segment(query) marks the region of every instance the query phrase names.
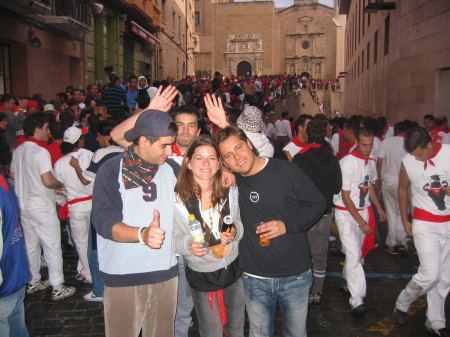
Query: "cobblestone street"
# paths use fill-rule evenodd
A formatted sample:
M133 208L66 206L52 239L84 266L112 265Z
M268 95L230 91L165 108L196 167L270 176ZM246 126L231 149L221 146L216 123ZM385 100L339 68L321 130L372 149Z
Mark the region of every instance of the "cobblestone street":
M338 240L331 243L328 256L328 272L325 284L323 299L320 305L310 306L308 321L308 337L375 337L382 336L405 337L422 337L431 336L424 328L426 305L426 298L422 297L414 304L409 313L407 323L404 327L397 326L392 314L396 298L407 282L410 276L417 270L418 260L415 254L404 256L394 256L387 253L380 247L370 253L366 259L365 268L368 290L366 299L367 313L359 318L352 317L348 303L348 295L340 289L342 264L345 256L339 251L340 244ZM104 336L104 328L102 303L84 301L82 296L90 291L90 285L80 283L75 280L76 258L71 247L66 243L64 257L66 284L77 288L77 292L73 297L58 303L51 302L51 289L32 295L26 295L26 314L27 324L31 336L84 336L97 337ZM278 309L276 319L275 336L281 336L281 315ZM189 337L199 336L197 323L194 316L194 323L189 333ZM447 298L446 306L447 318L450 312L450 302ZM245 334L248 335L248 323L247 321Z

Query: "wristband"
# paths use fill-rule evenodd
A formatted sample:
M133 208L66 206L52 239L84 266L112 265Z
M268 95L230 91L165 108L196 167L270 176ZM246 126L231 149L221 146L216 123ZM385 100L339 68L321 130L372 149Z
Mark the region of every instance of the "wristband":
M365 226L366 224L367 226L367 222L365 222L361 225L359 225L359 228L361 228Z
M142 236L142 231L148 227L141 227L140 229L139 227L138 234L138 239L141 244L146 245L146 244L142 239L141 234Z

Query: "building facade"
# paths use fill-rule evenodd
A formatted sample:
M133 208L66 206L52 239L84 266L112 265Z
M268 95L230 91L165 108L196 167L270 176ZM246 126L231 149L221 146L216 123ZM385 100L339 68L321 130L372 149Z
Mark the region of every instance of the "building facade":
M345 79L346 89L344 95L344 111L347 115L358 114L386 117L390 123L408 118L421 122L425 114L443 114L450 118L450 48L450 27L447 22L450 12L450 2L445 0L424 0L420 1L398 0L388 6L386 3L376 4L370 13L364 10L371 2L366 0L340 0L340 13L347 15L347 24L345 34Z
M343 70L337 63L337 55L340 48L337 43L339 24L334 18L335 10L314 0L295 0L292 6L285 8L275 8L274 1L258 1L236 2L229 0L210 0L206 1L196 1L196 30L200 37L200 51L196 58L196 74L207 75L217 70L226 75L255 75L289 73L305 73L312 77L319 78L335 79L338 73Z
M107 84L108 78L104 71L104 67L113 67L114 71L126 82L131 75L147 75L153 79L158 77L159 66L158 64L161 42L157 36L161 22L161 0L111 0L102 2L104 10L92 13L91 22L94 31L86 37L87 51L87 75L89 84L95 82L102 84Z
M189 10L189 4L193 1L183 0L162 0L162 18L159 36L161 43L161 50L159 56L159 78L164 79L173 78L177 80L186 76L188 64L187 41L190 37L189 32L192 37L193 10ZM190 24L190 33L188 30L188 20ZM189 21L187 17L188 12L191 17Z
M46 100L52 99L56 93L64 90L66 86L70 84L82 87L86 84L85 74L86 62L86 50L83 41L85 34L91 31L90 20L90 0L81 0L72 2L43 0L11 0L0 2L0 94L9 93L18 96L30 96L37 93L42 94Z

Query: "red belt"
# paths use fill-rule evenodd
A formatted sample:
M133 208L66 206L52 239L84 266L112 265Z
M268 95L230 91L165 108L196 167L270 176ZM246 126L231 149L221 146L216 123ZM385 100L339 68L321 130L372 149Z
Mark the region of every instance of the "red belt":
M413 214L413 218L416 220L426 221L431 222L441 223L450 221L450 215L436 215L419 208L414 208Z
M92 200L92 196L88 196L88 197L74 199L65 203L64 205L59 208L58 213L61 221L66 220L69 218L69 212L68 205L69 205L85 201L90 200Z

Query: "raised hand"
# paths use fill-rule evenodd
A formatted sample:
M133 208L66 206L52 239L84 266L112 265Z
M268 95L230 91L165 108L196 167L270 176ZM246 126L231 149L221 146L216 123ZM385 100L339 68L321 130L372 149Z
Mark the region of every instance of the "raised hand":
M205 105L207 107L207 111L208 117L211 121L213 123L222 128L226 127L226 126L230 124L227 122L225 110L223 109L222 102L220 98L218 99L215 95L207 94L206 95L204 99Z
M150 109L154 109L159 110L166 112L171 108L173 103L172 102L178 93L178 92L177 88L171 85L169 85L164 91L162 86L159 87L157 92L154 97L151 101L149 105L146 109L146 110Z

